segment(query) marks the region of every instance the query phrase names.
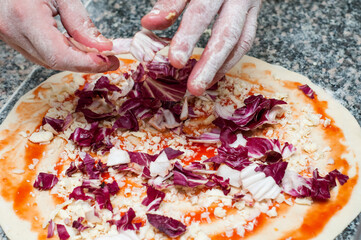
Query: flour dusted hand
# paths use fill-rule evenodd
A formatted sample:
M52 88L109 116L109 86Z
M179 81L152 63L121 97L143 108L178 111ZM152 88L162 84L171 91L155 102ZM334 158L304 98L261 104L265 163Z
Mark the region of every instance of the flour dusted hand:
M251 47L256 32L257 18L261 4L261 0L190 0L159 0L155 5L150 13L143 17L142 21L142 25L149 30L164 29L172 25L180 14L184 11L184 15L179 28L171 43L169 54L169 58L172 65L179 68L184 67L201 35L211 22L214 17L218 14L216 21L213 27L211 37L200 60L193 70L188 81L188 90L195 95L201 95L205 90L223 77L226 72L232 68ZM189 3L186 10L184 10L189 1Z
M98 53L104 51L110 51L113 47L113 42L102 36L89 17L85 9L80 0L1 0L0 17L0 39L21 53L30 60L45 67L60 70L66 70L86 72L101 72L118 69L119 63L117 58L113 56L107 56ZM97 49L100 52L90 52L83 51L77 48L58 30L56 22L53 17L59 14L63 25L70 36L78 42L90 48Z

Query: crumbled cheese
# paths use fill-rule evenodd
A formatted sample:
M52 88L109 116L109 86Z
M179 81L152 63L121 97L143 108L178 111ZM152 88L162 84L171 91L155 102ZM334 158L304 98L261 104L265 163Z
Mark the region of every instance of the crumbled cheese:
M217 217L222 218L226 216L226 210L221 207L216 207L214 210L214 215Z
M19 135L25 138L28 137L27 133L25 131L21 131L20 133L19 131Z
M169 171L172 169L172 165L167 156L165 152L163 151L157 158L155 161L150 163L150 168L149 166L150 174L151 176L156 177L154 176L159 176L163 177L167 176Z
M114 147L110 149L110 152L108 156L107 166L114 166L116 165L130 163L130 158L128 152L120 149L118 149L115 147Z
M296 198L295 201L296 204L303 205L311 205L313 201L312 200L311 198Z
M22 169L14 169L13 168L12 173L22 175L20 174L24 174L26 172Z
M39 132L34 132L29 138L30 141L34 143L43 143L48 142L52 140L54 136L52 132L46 131L41 131Z
M270 217L276 217L278 215L275 207L273 207L268 211L265 213Z
M305 149L303 150L309 153L314 153L317 149L318 147L316 143L307 143L308 144L305 144L303 149Z

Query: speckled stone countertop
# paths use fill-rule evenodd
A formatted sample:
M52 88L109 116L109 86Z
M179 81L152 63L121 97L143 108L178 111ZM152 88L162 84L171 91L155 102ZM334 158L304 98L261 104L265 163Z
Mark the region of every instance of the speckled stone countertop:
M330 0L326 1L316 0L312 1L306 0L264 0L261 12L258 21L259 25L255 41L252 50L247 54L273 64L277 64L306 76L338 99L355 117L361 124L361 13L361 0ZM0 41L0 121L1 123L13 106L17 99L55 72L35 65L26 60L18 53ZM151 7L156 0L138 0L134 1L116 0L84 0L87 9L94 22L104 35L108 37L132 37L140 28L140 19ZM359 222L360 214L337 239L353 239L355 229ZM158 33L162 36L171 37L176 30L176 25L169 30ZM204 34L199 42L198 47L204 47L210 35ZM3 236L0 229L0 240Z

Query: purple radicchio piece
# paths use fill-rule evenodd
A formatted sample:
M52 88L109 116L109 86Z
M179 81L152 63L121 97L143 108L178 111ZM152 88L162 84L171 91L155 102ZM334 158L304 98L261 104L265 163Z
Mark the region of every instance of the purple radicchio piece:
M96 82L93 89L91 89L90 85L86 85L83 90L76 90L75 95L79 97L78 102L76 109L76 112L82 112L84 115L87 121L91 123L91 122L98 121L110 118L115 116L117 112L113 111L106 113L96 113L87 108L86 107L92 104L95 98L99 96L105 100L108 104L110 106L114 109L114 105L109 101L108 94L111 92L117 92L121 93L121 89L114 85L110 84L109 80L106 76L102 76Z
M89 129L77 128L75 130L70 136L69 139L79 146L84 147L90 147L95 151L102 149L103 153L109 151L111 147L113 147L112 143L111 143L109 138L112 133L113 133L114 129L108 128L102 128L98 127L98 123L92 123Z
M210 187L219 186L223 192L225 194L223 195L228 195L231 190L229 182L231 181L228 179L224 180L223 177L215 175L216 174L212 174L209 176L209 180L206 185L208 187Z
M313 90L306 84L304 85L302 85L298 86L298 89L302 91L305 95L311 99L314 99L315 98L315 94Z
M48 124L57 132L61 132L63 130L64 124L64 120L62 119L57 119L49 117L47 117L45 116L42 121L42 125Z
M75 162L71 162L70 166L69 167L66 171L65 174L69 177L70 177L78 171L78 169L75 164Z
M57 183L58 182L58 178L53 174L43 173L39 173L36 180L33 185L34 187L40 190L49 190L53 188Z
M224 111L224 106L216 105L215 109L219 117L213 123L217 126L221 128L229 127L233 130L242 130L247 131L255 129L267 123L271 124L275 124L276 117L283 113L283 109L279 106L287 103L283 101L275 99L267 99L260 95L253 95L244 100L245 106L237 109L232 113L232 112L228 110Z
M114 220L109 221L111 225L116 225L119 232L121 231L132 230L139 230L140 226L141 228L141 223L132 223L133 219L137 216L136 215L133 209L131 207L121 218L121 219L116 221Z
M220 140L220 132L222 132L218 129L214 129L210 132L201 134L199 137L193 138L189 138L188 137L189 141L199 143L218 143Z
M100 160L96 163L95 159L93 158L88 154L86 154L83 160L79 165L78 168L83 174L87 174L88 175L90 179L99 179L100 174L106 171L107 171L107 166L100 161Z
M80 232L84 231L84 230L89 228L88 226L84 226L82 223L84 219L85 218L79 217L78 220L74 221L73 220L72 226L73 228L78 230Z
M156 129L160 131L164 131L167 129L173 129L180 126L181 124L177 116L176 116L168 109L159 108L157 112L154 115L149 121L148 123Z
M158 99L148 98L144 98L140 96L140 97L131 98L127 100L122 104L118 110L118 112L122 117L126 112L130 111L137 119L143 119L153 117L154 113L158 111L162 104L160 100Z
M184 152L179 150L174 149L170 147L168 147L162 150L166 153L168 159L172 159L177 158L177 157L182 155L183 153L184 155Z
M312 178L305 178L294 172L287 171L283 180L282 184L284 191L292 196L299 197L311 197L315 200L326 200L331 197L330 192L331 189L336 186L336 178L341 185L345 184L349 177L341 173L337 170L333 170L324 177L320 176L317 169L314 169Z
M173 173L173 181L175 185L178 185L188 187L195 187L197 186L206 184L208 181L206 178L200 175L196 174L189 170L184 169L181 164L177 161L174 166Z
M239 146L235 148L225 144L222 144L218 149L218 155L215 156L205 161L208 162L213 162L219 164L225 163L227 165L232 168L240 171L241 170L246 167L252 163L249 159L248 156L248 151L246 147L240 146Z
M57 224L56 227L57 225L57 229L58 235L60 239L61 240L66 240L70 238L70 236L68 232L67 231L65 226L61 224Z
M109 188L106 184L104 187L97 189L93 192L95 196L95 199L100 209L108 209L109 211L113 211L113 207L110 200L110 193Z
M54 221L52 220L49 221L48 229L47 238L52 238L54 236L55 228L56 227Z
M126 129L132 131L137 131L139 130L139 126L138 121L135 115L130 111L126 111L125 113L118 118L115 122L113 126L113 129L119 129L117 128Z
M248 150L248 156L251 158L265 158L267 162L276 162L282 159L282 158L286 158L293 154L296 150L294 146L293 145L286 142L282 147L279 141L280 140L274 139L270 140L270 139L258 137L253 137L251 138L247 138L247 141L246 146Z
M84 191L83 187L80 186L75 188L74 189L71 194L70 192L69 199L81 200L86 201L86 200L90 200L94 199L90 196L87 196Z
M189 76L197 60L191 59L187 63L183 69L177 69L172 66L169 61L164 62L152 61L146 65L147 70L144 72L144 67L141 63L133 74L134 81L139 83L141 93L143 97L159 99L165 101L177 101L181 100L184 96L187 88L186 84Z
M109 190L110 195L114 195L118 193L120 189L118 183L115 181L111 182L113 183L108 183L107 186Z
M136 163L141 166L149 166L150 162L151 162L155 161L158 156L158 154L154 155L146 154L148 153L136 152L128 152L130 159L130 160L132 163Z
M288 163L286 162L276 162L266 165L260 165L254 170L256 171L260 171L264 172L267 177L270 176L273 178L278 185L281 183L284 176L285 175L285 171L287 167Z
M160 231L164 233L170 237L177 237L183 234L186 230L186 226L181 222L172 218L160 215L155 214L151 214L147 213L147 218L150 224L152 225Z
M156 189L151 186L147 186L147 196L142 202L143 205L148 206L148 211L155 210L155 211L158 210L161 203L165 197L165 193L160 191Z

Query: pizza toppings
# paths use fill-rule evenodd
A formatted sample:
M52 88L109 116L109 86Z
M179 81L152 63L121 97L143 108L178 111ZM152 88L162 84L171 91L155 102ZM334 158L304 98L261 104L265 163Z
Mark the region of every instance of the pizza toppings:
M275 99L267 99L260 95L253 95L244 100L245 106L237 109L233 112L226 108L220 105L216 105L215 109L219 117L214 122L214 124L221 128L229 127L233 130L243 130L247 131L255 129L267 123L275 123L277 116L281 116L284 111L280 105L287 104L284 101Z
M314 99L315 95L314 91L306 84L304 85L302 85L298 86L298 89L302 91L306 96L312 99Z
M162 192L156 189L151 186L147 186L147 196L142 202L143 205L148 206L148 211L154 210L158 210L159 207L161 203L165 197L165 193Z
M55 131L60 132L63 130L64 125L65 121L62 119L57 119L49 117L44 117L42 121L42 125L44 125L49 124Z
M245 230L252 229L261 212L273 217L277 215L276 209L285 198L283 192L298 198L309 197L316 201L329 198L331 189L336 186L336 179L343 185L348 177L335 170L329 173L323 170L322 177L316 169L309 178L310 169L295 171L295 165L300 167L306 151L307 162L317 155L298 144L297 139L287 138L287 131L290 109L286 101L257 94L242 95L243 101L224 97L224 93L218 90L199 97L190 96L186 91L186 81L196 61L190 59L185 69L174 69L167 59L160 57L161 61L137 65L131 73L116 77L109 75L88 81L81 90L76 91L76 108L57 119L46 115L42 121L54 130L54 134L68 140L67 156L71 161L68 168L60 174L62 197L70 200L70 204L62 208L53 220L57 223L63 223L78 235L85 238L91 233L98 238L102 228L110 232L109 236L117 236L125 231L136 231L144 239L150 230L150 239L158 239L164 236L149 229L157 229L170 237L177 237L184 234L184 238L195 238L203 236L201 230L195 231L195 224L210 223L216 218L228 218L234 210L239 216L248 215L250 220L237 223L243 226L238 235L243 236ZM178 204L192 210L173 211ZM72 116L71 125L65 123L64 116ZM128 88L120 88L119 80L127 83ZM220 82L219 90L226 83ZM304 135L297 138L303 140Z
M56 227L57 225L57 229L58 235L60 239L61 240L66 240L70 238L70 236L65 226L61 224L57 224Z
M186 226L182 223L179 221L165 216L154 214L147 213L147 218L150 224L152 225L160 231L164 233L170 237L177 237L184 233L186 230Z
M88 228L90 227L86 226L85 226L81 223L85 220L84 219L83 217L79 217L78 220L74 221L73 220L72 226L73 228L78 230L79 232L83 231Z
M136 216L134 210L131 208L120 218L121 219L116 221L112 220L111 219L110 223L117 226L118 231L135 230L139 230L141 223L133 223L133 221Z
M54 236L55 228L55 224L53 220L50 220L48 228L47 238L52 238Z
M125 164L130 163L130 158L128 152L124 151L125 150L118 149L114 147L112 149L111 147L108 157L107 166L113 166L121 164Z
M49 190L53 188L58 182L58 178L53 174L43 173L39 173L35 182L33 186L38 189L41 190Z
M311 197L316 200L324 200L330 198L330 190L336 186L336 178L339 182L342 185L346 183L349 177L341 173L336 169L330 172L324 177L320 176L318 171L319 170L315 169L312 174L312 178L306 178L301 176L296 173L289 171L287 171L282 183L284 191L292 196L301 197Z
M184 68L180 69L175 68L170 64L168 59L165 59L165 62L160 62L152 61L146 65L147 70L145 72L143 65L140 63L135 73L137 77L134 79L137 85L136 90L138 94L145 98L154 98L159 99L163 101L174 101L172 102L180 101L184 96L186 92L187 86L187 80L194 66L197 61L194 59L190 59L187 63Z

